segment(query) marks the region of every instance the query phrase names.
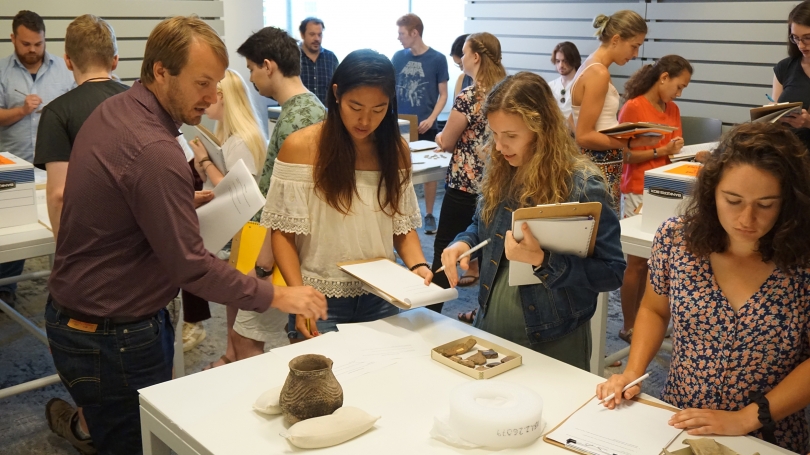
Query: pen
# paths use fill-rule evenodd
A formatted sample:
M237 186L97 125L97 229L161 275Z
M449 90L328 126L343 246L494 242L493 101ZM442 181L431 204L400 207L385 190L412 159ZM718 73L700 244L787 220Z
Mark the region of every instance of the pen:
M636 385L644 380L649 377L650 373L645 373L645 374L628 384L623 388L622 393L626 391L630 388ZM615 398L615 393L612 393L606 397L599 402L600 405Z
M462 254L457 258L457 261L469 256L476 251L484 247L489 243L491 239L487 239L474 247ZM445 267L441 266L434 274L434 275L440 272L444 271Z
M29 96L27 94L17 89L15 89L16 92L25 96Z
M765 93L766 98L771 102L774 102L775 103L774 99L767 93Z

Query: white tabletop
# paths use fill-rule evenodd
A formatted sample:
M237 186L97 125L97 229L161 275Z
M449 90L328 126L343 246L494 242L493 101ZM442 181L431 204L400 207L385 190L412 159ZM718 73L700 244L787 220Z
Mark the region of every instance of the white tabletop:
M0 229L0 263L37 257L55 253L55 244L52 232L40 223L34 223ZM37 190L38 210L41 219L43 211L47 216L47 211L44 200L45 196L45 190Z
M447 410L449 392L458 385L473 379L438 363L427 356L430 348L470 334L494 342L523 355L523 365L501 375L495 379L521 384L538 392L544 399L543 420L548 424L546 432L594 395L596 385L604 379L425 309L417 309L383 320L361 325L363 330L371 329L381 337L393 335L400 341L409 343L425 355L402 360L390 366L341 382L344 392L344 405L358 407L369 413L382 416L373 429L358 438L325 450L331 454L358 454L491 453L484 450L464 450L453 448L429 437L434 416ZM282 416L265 416L252 410L252 404L262 392L283 383L289 370L287 365L289 358L299 353L329 353L329 344L309 342L280 348L256 357L140 390L142 425L154 427L157 420L163 425L154 432L179 453L222 454L272 454L298 452L278 434L284 429ZM539 440L525 448L504 450L500 453L566 454L570 452ZM356 336L356 331L328 335L346 338ZM759 450L762 455L782 452L766 450L764 445ZM368 336L361 340L371 342L374 337Z
M627 218L620 220L622 249L625 254L646 258L650 258L651 248L654 237L654 233L650 233L641 230L642 215Z

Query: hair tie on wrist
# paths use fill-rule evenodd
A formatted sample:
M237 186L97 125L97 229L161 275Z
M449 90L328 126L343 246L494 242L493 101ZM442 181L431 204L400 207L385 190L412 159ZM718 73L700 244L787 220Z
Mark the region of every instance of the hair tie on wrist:
M768 399L761 392L749 391L749 399L758 405L758 419L762 426L761 430L764 440L769 443L776 444L775 433L775 422L772 417L770 412Z
M409 268L410 271L414 271L420 267L424 266L425 267L430 268L430 266L426 263L422 262L424 263L418 263L414 265Z

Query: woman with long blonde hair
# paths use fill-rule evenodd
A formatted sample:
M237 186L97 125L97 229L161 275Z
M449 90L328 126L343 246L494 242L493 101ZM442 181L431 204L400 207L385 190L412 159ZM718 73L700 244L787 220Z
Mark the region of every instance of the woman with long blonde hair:
M217 122L214 134L222 146L225 169L218 169L212 162L205 148L198 138L188 142L194 153L194 166L203 182L203 189L212 190L236 164L241 159L256 180L260 178L267 152L267 142L260 126L257 113L251 101L248 86L240 75L232 69L225 71L225 76L217 85L217 101L206 109L206 115ZM235 360L236 356L232 341L236 334L232 329L239 309L228 307L226 316L228 333L226 353L217 361L210 364L208 368ZM206 335L201 321L184 322L183 336L184 350L189 350L204 339ZM199 304L207 306L207 301Z
M441 252L457 234L465 229L474 215L485 158L482 148L488 137L486 118L483 114L482 105L491 88L507 75L501 61L501 47L497 37L488 33L475 33L468 36L462 48L462 66L464 73L473 78L473 84L462 89L456 98L444 130L435 138L439 147L453 154L446 178L446 189L441 208L439 223L434 244L433 272L441 266ZM460 285L467 286L474 284L478 278L477 263L462 280ZM436 279L437 284L444 287L450 286L445 276L441 274ZM474 314L459 314L459 319L470 323ZM442 303L429 306L434 311L441 312Z
M205 147L196 140L189 142L195 154L195 166L204 182L204 189L210 189L217 185L232 166L242 159L253 176L258 179L260 171L263 167L267 151L267 142L260 127L257 114L251 102L247 84L235 70L228 69L223 80L217 84L217 102L206 108L206 116L217 121L215 135L222 145L222 149L226 169L218 169L212 164Z
M595 311L598 293L615 290L620 286L625 266L620 243L620 228L618 219L611 207L611 198L600 171L580 153L569 132L549 86L540 76L525 71L507 78L492 89L483 108L492 134L484 150L489 159L481 187L481 197L473 221L440 256L450 285L458 284L456 265L459 256L488 237L492 241L476 254L480 264L479 309L473 322L476 327L585 370L589 369L591 338L589 322ZM586 258L545 250L524 224L521 242L516 241L511 230L512 213L518 208L565 202L600 202L602 207L593 254ZM529 263L542 284L510 286L508 279L510 261ZM465 271L471 262L469 257L461 260L460 266Z

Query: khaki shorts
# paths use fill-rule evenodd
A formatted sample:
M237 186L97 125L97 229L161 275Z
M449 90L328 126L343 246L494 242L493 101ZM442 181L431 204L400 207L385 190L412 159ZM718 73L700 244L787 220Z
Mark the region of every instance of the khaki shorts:
M642 204L643 199L643 195L628 193L622 193L621 198L621 208L622 218L628 218L636 215L636 211L638 207Z
M239 310L233 327L235 332L242 336L256 341L269 342L279 338L279 333L286 334L284 328L288 319L288 314L282 312L275 308L270 308L263 313L252 312L252 311Z

